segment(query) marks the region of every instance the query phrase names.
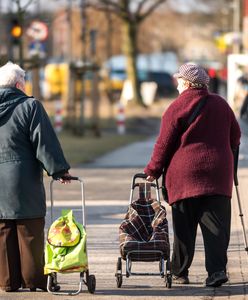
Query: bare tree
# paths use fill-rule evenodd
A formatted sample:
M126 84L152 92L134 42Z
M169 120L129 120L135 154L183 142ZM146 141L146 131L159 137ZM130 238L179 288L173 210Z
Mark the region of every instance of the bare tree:
M125 0L98 0L92 1L92 0L87 3L90 6L100 10L110 11L118 16L122 20L123 34L123 51L127 58L127 64L126 68L128 77L131 82L133 90L133 100L140 104L143 104L139 90L136 64L137 50L137 38L139 31L139 27L142 21L146 19L157 7L167 0L141 0L137 1Z

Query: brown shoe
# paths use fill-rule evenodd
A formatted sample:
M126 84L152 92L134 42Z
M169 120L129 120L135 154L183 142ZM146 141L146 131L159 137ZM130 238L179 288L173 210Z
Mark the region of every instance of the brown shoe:
M173 283L178 284L189 284L189 280L188 276L179 276L173 275L172 277Z

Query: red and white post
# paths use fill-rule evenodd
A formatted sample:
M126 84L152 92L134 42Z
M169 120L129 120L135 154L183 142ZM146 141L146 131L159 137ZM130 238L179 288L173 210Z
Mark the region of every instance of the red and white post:
M60 100L56 100L55 103L55 108L54 125L55 131L58 133L62 131L63 124L62 107L62 101Z
M123 135L121 134L125 134L126 130L125 117L125 112L123 103L120 101L117 105L117 118L116 116L117 124L117 130L118 134Z

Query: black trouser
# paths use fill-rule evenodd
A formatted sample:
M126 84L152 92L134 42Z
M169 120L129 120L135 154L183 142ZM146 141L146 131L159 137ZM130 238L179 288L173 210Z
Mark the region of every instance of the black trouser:
M195 248L195 242L198 223L200 226L203 237L205 252L205 264L208 275L212 274L219 271L226 270L227 258L227 250L230 238L231 204L230 198L224 196L216 195L214 196L207 196L195 198L191 198L180 201L172 205L172 212L174 235L174 239L172 261L172 273L177 276L183 276L187 275L193 259Z

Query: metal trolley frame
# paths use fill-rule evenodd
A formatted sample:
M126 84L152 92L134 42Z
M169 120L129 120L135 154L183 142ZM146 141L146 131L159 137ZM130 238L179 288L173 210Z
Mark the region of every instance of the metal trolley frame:
M158 250L133 250L128 252L126 255L126 270L125 275L127 279L131 276L160 276L161 278L165 278L165 283L167 288L171 288L172 284L172 279L170 263L170 258L168 257L165 265L165 260L163 256L163 252ZM159 267L159 272L155 273L149 272L132 272L132 254L139 254L137 253L152 254L160 254ZM116 272L115 274L117 286L119 289L122 285L123 280L122 267L122 258L118 257L116 268ZM135 188L139 187L139 183L135 183L137 179L146 179L146 174L142 173L138 173L133 176L130 195L129 206L133 201L133 196ZM145 190L147 185L151 185L150 186L155 188L156 192L156 198L159 203L160 201L160 197L158 180L156 180L155 183L149 183L145 182Z
M87 287L89 292L93 294L95 292L96 282L95 276L89 274L89 270L81 272L80 273L79 286L77 291L67 292L59 291L60 287L56 284L58 284L57 279L57 272L52 272L52 273L48 275L47 286L47 291L52 294L55 295L71 295L71 296L79 294L82 290L82 287L84 283ZM66 179L74 180L79 182L81 187L82 205L82 225L86 228L85 206L84 185L83 181L81 178L77 177L70 176L68 179L66 176ZM54 221L53 218L54 199L53 194L53 189L54 181L57 181L53 179L50 183L50 189L51 211L51 223ZM87 247L86 249L86 254L87 252Z

